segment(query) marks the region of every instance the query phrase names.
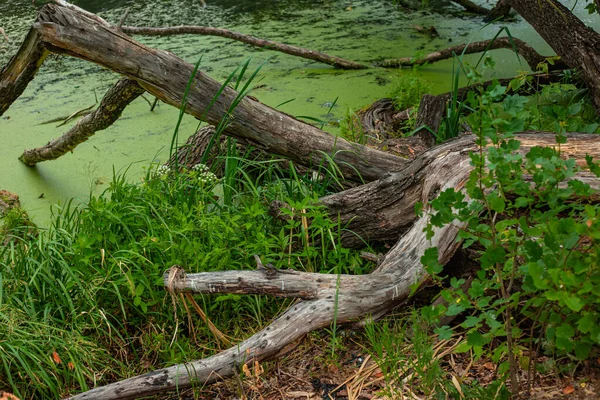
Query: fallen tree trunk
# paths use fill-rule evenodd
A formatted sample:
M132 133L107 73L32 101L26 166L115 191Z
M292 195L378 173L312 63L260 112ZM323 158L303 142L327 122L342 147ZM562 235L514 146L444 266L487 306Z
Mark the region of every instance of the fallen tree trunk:
M336 68L352 70L355 69L367 69L368 67L362 64L352 61L329 55L319 52L270 40L262 39L248 35L222 28L199 26L188 26L166 27L157 28L155 27L142 27L124 26L120 28L125 34L152 36L164 36L188 34L205 35L223 37L251 45L257 47L276 51L295 56L331 65Z
M393 175L398 183L405 182L405 186L412 186L411 194L403 195L402 189L396 186L397 191L388 191L387 196L411 209L410 216L397 216L415 223L386 255L373 273L363 276L315 274L290 270L260 269L256 271L234 271L187 274L179 267L174 267L164 278L165 287L171 292L261 294L302 299L263 330L228 350L208 358L166 368L94 389L71 398L76 399L133 399L171 390L188 388L193 384L209 383L234 373L239 365L265 360L276 356L284 349L312 330L327 326L335 320L338 324L355 322L385 314L408 297L412 287L423 283L428 278L419 260L425 250L432 246L438 247L440 264L446 264L459 245L456 239L460 226L453 223L437 230L429 241L424 230L429 218L427 212L415 222L413 208L416 201L422 201L428 211L427 202L448 188L461 189L468 179L471 167L468 150L477 148L474 137L469 135L445 143L430 150L414 161L403 171ZM595 135L570 134L568 142L561 146L561 151L581 163L585 163L585 154L600 158L600 142ZM555 134L521 134L516 137L522 141L522 153L534 146L546 146L555 144ZM370 191L351 190L343 197L347 199L362 197L363 209L355 209L354 215L359 216L370 207L379 206L382 197L372 198L374 182ZM598 187L598 178L582 171L577 177L594 183Z
M145 91L136 81L125 78L123 78L110 88L102 100L100 105L93 113L89 114L83 118L72 128L62 136L49 142L45 146L29 150L25 150L19 158L25 165L33 166L40 162L53 160L71 151L77 146L87 140L98 131L106 128L116 121L120 116L125 107Z
M147 47L135 41L101 20L71 7L65 7L49 4L42 8L26 42L0 74L1 101L0 112L4 112L23 90L35 73L30 65L39 65L46 51L73 56L99 64L138 82L142 88L166 103L180 107L188 83L194 71L194 67L168 52ZM347 179L358 182L374 180L391 171L400 169L407 161L402 158L336 137L248 97L244 97L232 89L221 85L198 70L188 93L186 112L212 124L217 125L226 118L224 133L248 141L263 151L284 156L309 168L327 164L332 158ZM21 63L23 58L27 60L26 64Z
M431 63L452 58L456 55L478 53L498 49L507 49L514 50L525 59L531 69L535 70L537 65L545 61L547 57L541 55L527 43L517 38L500 37L499 38L458 45L431 53L419 58L411 57L384 60L375 65L388 68L398 68L406 66L422 65L426 63ZM559 60L552 65L548 69L555 70L561 70L566 68L566 65Z

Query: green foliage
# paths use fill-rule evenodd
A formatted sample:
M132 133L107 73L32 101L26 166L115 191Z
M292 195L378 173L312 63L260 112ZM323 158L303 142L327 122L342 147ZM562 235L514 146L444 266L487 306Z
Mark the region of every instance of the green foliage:
M459 220L466 227L458 234L466 246L475 245L480 253L480 268L467 293L457 290L465 281L452 278L449 288L441 292L448 305L434 312L449 315L468 314L460 326L467 332L467 343L463 350L471 350L478 356L488 354L513 380L513 392L519 360L529 364L528 354L533 354L540 345L545 352L560 355L571 355L580 360L589 357L593 346L600 344L599 312L597 306L600 301L600 226L596 221L600 206L592 204L591 199L596 193L586 183L571 179L579 169L574 160L561 157L561 147L567 140L564 133L569 130L595 131L598 125L582 118L586 106L576 90L565 91L563 85L549 86L538 96L530 99L517 95L505 95L506 88L495 83L478 95L470 92L466 102L474 111L466 119L476 136L480 150L471 154L471 162L474 167L464 193L449 189L428 204L433 211L428 228L429 236L433 229ZM513 138L513 133L527 129L553 129L557 135L557 147L534 147L524 156L518 152L521 143ZM441 270L435 250L429 249L421 259L428 272L441 282ZM588 158L588 168L597 175L600 169ZM444 327L437 332L444 336L451 332L451 327ZM493 339L506 338L501 344L492 346ZM520 327L529 325L526 333Z
M92 382L117 380L163 366L207 356L219 349L208 329L195 314L189 317L182 305L175 309L163 286L163 272L174 264L181 265L188 273L235 269L255 269L254 253L275 267L324 272L363 273L367 268L359 253L341 246L341 236L345 227L327 217L323 209L315 204L316 197L327 192L327 177L299 176L294 169L282 171L275 162L253 163L232 153L222 161L234 166L219 180L203 164L190 169L171 170L166 167L151 168L141 184L128 183L124 176L116 176L105 193L90 198L87 206L74 209L68 205L56 209L51 228L37 231L37 237L16 229L8 236L1 236L0 241L9 240L9 245L0 248L0 318L4 321L0 330L0 386L10 389L21 398L57 398L84 389ZM258 296L216 295L198 297L197 301L218 328L235 337L246 337L279 312L286 302ZM270 216L267 209L273 199L285 201L292 207L285 212L291 217L284 222ZM53 360L54 351L62 360L60 364ZM93 371L105 371L101 378Z
M431 93L432 87L431 83L421 76L417 67L410 71L412 72L400 74L394 81L388 95L393 101L394 106L399 110L404 110L413 107L418 106L422 96Z

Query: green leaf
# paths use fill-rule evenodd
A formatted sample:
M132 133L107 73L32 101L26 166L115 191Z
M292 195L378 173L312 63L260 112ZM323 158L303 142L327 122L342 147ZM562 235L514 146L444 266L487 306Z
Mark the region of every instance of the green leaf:
M438 335L440 340L449 340L451 337L453 332L451 328L447 325L443 325L445 326L434 328L434 333Z
M580 360L582 360L587 359L590 353L593 344L589 343L580 341L576 343L575 344L574 348L576 357Z
M491 339L485 337L478 332L474 331L467 334L467 343L472 346L483 346L487 344L491 341Z
M439 264L438 259L438 251L437 247L431 247L426 250L420 260L421 260L422 265L426 267L428 273L432 275L437 275L443 271L443 265Z
M559 338L570 339L575 335L575 331L571 324L567 323L563 323L563 324L557 327L555 333L556 337Z
M459 304L455 303L454 303L450 305L449 306L446 312L447 317L448 316L453 316L458 315L464 311L465 311L466 308Z
M577 323L578 329L581 332L585 334L585 333L589 333L596 324L596 319L594 314L590 313L587 313L579 319Z
M462 326L465 328L471 328L479 324L481 320L481 316L468 316L465 320L461 325Z
M498 213L500 213L504 212L505 208L505 204L504 199L499 196L498 193L493 192L489 195L487 199L489 205L492 210Z
M583 305L579 297L570 296L572 297L566 297L564 301L568 308L569 308L573 311L578 312L582 310Z

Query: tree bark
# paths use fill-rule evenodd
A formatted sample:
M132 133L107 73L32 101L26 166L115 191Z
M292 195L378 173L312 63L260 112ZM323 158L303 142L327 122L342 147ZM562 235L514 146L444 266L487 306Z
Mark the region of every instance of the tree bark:
M436 141L436 135L438 131L447 106L447 98L425 94L421 99L418 110L416 123L416 127L427 126L430 130L423 128L414 134L418 136L430 147L434 145Z
M29 150L25 150L19 158L22 162L29 166L33 166L40 162L57 159L88 139L98 131L106 128L114 123L120 116L125 107L145 91L136 81L125 78L123 78L110 88L102 100L100 105L93 113L89 114L83 118L72 128L62 136L49 142L44 146Z
M476 14L487 15L490 10L484 7L478 5L469 0L453 0L451 1L457 4L458 4L464 8L469 12L471 12Z
M407 161L402 158L336 137L247 97L240 98L240 94L227 86L221 91L221 85L198 70L189 91L186 112L217 126L225 116L226 120L224 134L244 139L262 150L283 156L309 167L317 167L328 163L330 159L337 163L345 178L357 182L372 181L389 172L400 169ZM37 20L30 34L34 43L42 42L44 48L54 53L69 55L99 64L138 82L144 89L166 103L179 107L194 69L192 65L167 52L146 47L108 25L75 9L49 4L40 10ZM0 76L0 85L15 93L17 85L11 79L14 72L23 73L23 66L17 62L10 62ZM9 96L2 102L4 111L19 94ZM219 96L212 102L219 92Z
M494 8L488 13L484 20L486 22L490 22L504 18L508 16L510 12L511 8L510 4L508 4L507 0L499 0L496 4Z
M157 28L151 27L140 27L124 26L120 29L127 34L153 36L163 36L189 34L205 35L223 37L251 45L257 47L280 52L299 57L327 64L342 69L367 69L368 67L362 64L352 61L329 55L319 52L270 40L262 39L229 30L228 29L202 26L184 26Z
M32 29L28 34L21 46L18 52L0 72L0 115L2 115L10 106L24 91L39 69L49 52L43 46L39 33Z
M383 242L394 242L415 223L414 205L418 201L423 201L424 183L427 179L426 175L432 173L429 166L440 158L445 159L448 149L461 146L465 156L471 151L477 150L474 135L466 135L456 140L450 141L432 148L410 162L403 170L389 175L376 181L321 198L318 202L326 207L329 215L346 227L342 235L342 245L349 247L362 247L364 243ZM600 140L596 134L568 134L569 140L561 150L580 161L583 167L586 152L595 157L600 157ZM516 139L521 141L520 153L525 153L534 146L540 145L551 146L555 145L555 133L525 132L516 135ZM579 178L595 188L600 188L598 179L589 172L581 172ZM445 165L448 171L460 171L462 166L454 160Z
M408 57L396 59L387 59L376 64L379 66L389 68L398 68L406 66L422 65L426 63L431 63L451 58L457 55L478 53L498 49L505 49L516 50L519 56L523 57L531 69L535 70L537 65L545 61L546 57L541 55L527 43L517 38L500 37L500 38L493 39L458 45L428 54L421 58ZM565 64L560 61L549 67L553 70L565 69Z
M556 0L507 0L508 4L514 8L542 37L547 42L569 67L577 69L580 73L590 92L590 96L598 113L600 113L600 34L588 27L565 7Z
M428 247L435 246L439 249L439 263L446 264L460 244L456 240L460 224L451 224L436 230L431 240L427 239L424 229L428 222L429 201L448 188L460 189L465 184L472 168L467 151L476 147L474 137L469 135L443 144L430 150L407 166L407 170L393 175L402 175L406 186L414 186L411 195L403 195L401 187L386 193L395 200L399 198L411 206L410 219L414 223L385 256L374 273L362 276L317 274L286 270L261 269L257 271L235 271L187 274L178 266L164 276L165 287L172 292L262 294L302 299L267 327L246 340L221 353L208 358L166 368L94 389L71 398L76 399L133 399L175 389L181 390L195 384L206 384L234 373L238 365L274 358L284 348L313 330L327 326L334 320L339 324L359 321L386 313L406 299L414 286L424 283L428 278L420 262L420 258ZM585 163L585 155L589 154L596 158L600 157L600 142L595 135L570 134L568 142L560 147L563 154L574 158L580 163ZM534 146L546 146L555 144L555 134L521 134L516 137L522 141L522 153ZM379 205L380 198L372 198L373 191L362 193L364 207ZM425 214L416 221L412 210L415 201L423 201ZM597 188L599 182L595 176L580 172L577 177L588 181L592 178ZM353 192L354 198L361 192ZM355 216L363 217L358 211ZM347 193L345 198L353 197Z

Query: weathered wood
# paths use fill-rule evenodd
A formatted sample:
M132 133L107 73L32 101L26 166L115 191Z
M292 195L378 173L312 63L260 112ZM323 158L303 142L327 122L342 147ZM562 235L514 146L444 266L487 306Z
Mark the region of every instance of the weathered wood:
M319 275L312 283L306 279L309 274L287 274L280 272L273 279L261 278L264 273L243 276L241 280L253 278L273 288L278 285L283 292L287 284L292 285L295 280L298 287L309 289L317 296L313 299L301 301L293 306L266 328L230 349L209 358L166 368L94 389L71 398L76 400L89 399L132 399L170 390L187 388L193 383L209 383L233 373L237 365L269 359L287 345L296 341L309 332L329 325L335 318L338 324L358 321L372 315L380 315L406 299L412 285L426 278L419 259L426 248L437 245L441 253L440 261L445 264L458 245L455 239L458 231L456 226L450 225L437 231L431 241L426 239L423 229L427 222L427 217L423 217L404 238L400 240L383 259L381 265L373 274L365 276L340 276L337 286L338 275ZM228 286L236 291L240 285L233 282L219 286L202 282L207 275L183 275L180 280L172 285L183 290L207 293L226 290ZM456 186L468 176L468 162L462 165L465 169L457 173L450 181L440 182L432 175L427 186L435 189ZM426 188L423 192L425 201L429 195Z
M527 43L517 38L500 37L495 39L486 40L458 45L431 53L419 58L409 57L385 60L376 64L379 66L389 68L398 68L406 66L422 65L426 63L431 63L451 58L457 55L478 53L491 50L500 49L505 49L516 50L520 56L522 56L531 68L535 70L538 64L543 62L547 57L541 55ZM548 66L552 70L565 69L565 64L558 60L554 65Z
M202 26L188 26L166 27L157 28L155 27L142 27L124 26L120 29L125 33L135 35L158 36L162 36L190 34L216 36L230 39L268 50L272 50L299 57L331 65L336 68L352 70L355 69L364 69L369 68L362 64L308 49L259 38L222 28Z
M426 212L416 221L383 258L374 273L361 276L317 274L271 270L185 274L180 269L175 277L165 274L165 285L174 292L215 293L259 293L303 298L267 327L243 342L221 353L205 359L158 370L150 373L111 384L74 396L73 399L132 399L170 390L187 388L193 384L209 383L233 373L238 365L268 359L312 330L327 326L335 319L338 324L360 321L373 315L382 315L406 299L413 286L425 282L427 276L419 260L427 247L436 246L439 252L439 261L442 265L449 261L459 245L456 239L461 226L458 222L436 230L430 241L424 232L429 216L429 201L448 188L463 188L472 168L467 150L476 148L473 136L465 136L436 147L410 164L407 169L414 165L412 174L401 172L394 175L410 176L416 188L410 199L398 191L387 193L395 198L400 198L410 203L421 201ZM567 143L560 148L563 153L583 164L586 153L600 158L600 142L596 135L569 134ZM525 152L533 146L554 145L555 134L531 134L516 135L523 145L521 151ZM380 200L366 197L364 202L373 201L372 206ZM595 188L599 180L594 177ZM586 177L580 173L577 178Z
M0 72L0 117L10 106L24 91L29 83L33 78L49 52L44 49L39 33L31 29L17 53Z
M248 97L240 98L240 94L227 86L221 91L221 85L199 70L194 78L188 96L186 112L217 126L226 117L225 134L244 139L259 149L286 157L309 168L327 164L332 158L346 178L358 182L375 180L388 172L400 169L407 162L402 158L336 137ZM195 67L168 52L150 48L139 43L97 18L92 17L76 8L69 8L48 4L41 9L30 34L48 50L55 53L69 55L94 62L137 81L147 91L166 103L179 107ZM0 85L14 91L14 82L3 79ZM5 110L19 95L2 102ZM217 93L221 94L213 101Z
M441 178L451 179L454 173L460 170L460 166L447 155L454 151L462 151L466 158L469 152L477 149L474 135L464 135L463 137L442 144L427 151L416 158L404 169L381 179L361 186L321 198L318 202L326 207L330 216L347 228L342 234L342 244L349 247L361 247L366 242L395 242L399 236L408 230L415 221L414 205L422 196L423 182L427 179L426 175L432 173ZM583 164L587 153L600 160L600 139L596 134L568 134L569 140L560 149ZM524 153L534 146L555 146L555 133L524 132L516 135L516 139L521 141L520 153ZM598 179L588 172L582 171L577 177L596 188L600 188ZM432 171L429 165L440 158L451 160L443 169Z
M134 80L123 78L110 88L103 98L98 108L92 113L85 116L72 128L62 136L49 142L45 146L23 151L25 152L18 158L27 165L33 166L40 162L56 159L70 151L88 139L98 131L105 129L117 120L126 106L143 93L144 89Z
M588 27L567 8L555 0L507 0L507 3L515 9L542 37L554 50L569 67L577 69L590 90L590 96L598 113L600 113L600 34Z
M426 125L430 130L423 128L414 134L420 137L430 147L434 145L436 141L436 138L432 132L437 133L446 110L447 104L447 99L441 96L435 96L427 94L421 98L418 110L416 122L415 126L418 128Z

